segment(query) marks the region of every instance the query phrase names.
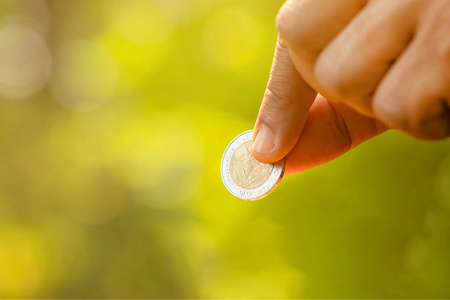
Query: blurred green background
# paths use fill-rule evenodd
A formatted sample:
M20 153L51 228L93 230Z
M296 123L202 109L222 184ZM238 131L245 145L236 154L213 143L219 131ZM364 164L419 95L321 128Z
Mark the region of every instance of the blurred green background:
M257 202L246 202L230 196L221 182L219 167L222 153L233 137L253 126L268 76L276 38L274 19L283 0L0 0L0 298L450 298L450 142L420 142L397 132L389 132L362 145L331 163L284 179L278 189L269 197Z

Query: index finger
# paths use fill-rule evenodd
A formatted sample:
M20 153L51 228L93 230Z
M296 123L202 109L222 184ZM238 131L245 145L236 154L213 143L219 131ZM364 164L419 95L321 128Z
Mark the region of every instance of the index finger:
M279 38L277 42L274 58L267 87L255 126L253 136L252 153L256 159L264 163L274 163L284 158L294 146L299 138L307 118L308 112L317 94L301 77L294 66L291 60L289 50L285 45L283 41Z

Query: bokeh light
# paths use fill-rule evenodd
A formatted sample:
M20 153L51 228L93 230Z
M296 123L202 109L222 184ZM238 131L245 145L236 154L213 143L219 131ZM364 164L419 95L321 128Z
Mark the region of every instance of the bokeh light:
M32 96L40 90L46 82L50 73L51 57L49 50L43 37L32 27L25 26L14 22L8 22L0 27L0 97L4 99L25 99ZM17 19L9 19L12 20L17 21Z
M168 39L172 34L176 25L173 18L173 12L165 9L164 5L165 1L153 1L149 0L145 1L139 0L124 1L116 0L112 6L111 21L113 29L124 39L132 43L143 45L156 45L161 43Z
M251 12L241 8L226 8L212 15L206 24L202 37L201 45L202 47L202 53L207 60L207 64L220 69L228 70L245 66L258 59L258 55L261 49L261 26L258 20Z
M52 92L56 99L63 105L70 109L80 111L91 110L100 107L113 98L118 81L118 77L119 67L114 57L106 47L98 42L86 40L80 41L73 41L63 45L57 52L55 56L55 64L51 84Z

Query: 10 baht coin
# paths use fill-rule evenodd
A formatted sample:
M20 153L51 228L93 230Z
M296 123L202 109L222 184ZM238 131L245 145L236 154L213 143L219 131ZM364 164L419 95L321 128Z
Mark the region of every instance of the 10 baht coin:
M245 200L258 200L270 194L277 186L284 175L285 163L284 159L274 164L268 164L262 163L256 160L251 153L252 129L239 135L233 139L226 149L221 162L221 174L223 182L228 191L235 196Z

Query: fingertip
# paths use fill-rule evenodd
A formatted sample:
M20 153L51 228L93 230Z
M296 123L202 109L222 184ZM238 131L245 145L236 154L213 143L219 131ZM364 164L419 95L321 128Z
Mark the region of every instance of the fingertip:
M277 148L274 135L271 129L266 125L262 123L254 132L252 144L252 153L255 158L259 161L263 163L274 163L278 161L276 153Z
M271 130L267 126L263 124L264 125L261 125L257 133L252 145L253 150L255 153L265 155L263 154L268 154L272 153L275 149L275 142L273 134Z

